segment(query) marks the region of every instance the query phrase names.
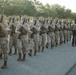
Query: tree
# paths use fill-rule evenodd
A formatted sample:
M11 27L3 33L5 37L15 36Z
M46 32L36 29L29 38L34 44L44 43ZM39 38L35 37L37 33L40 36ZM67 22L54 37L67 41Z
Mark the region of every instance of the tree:
M40 2L37 0L0 0L0 14L11 15L22 15L35 16L39 16L37 17L41 16L46 17L51 17L56 18L54 17L61 18L74 18L72 17L76 16L76 13L74 13L69 9L67 9L63 6L56 4L50 5L48 4L44 5Z

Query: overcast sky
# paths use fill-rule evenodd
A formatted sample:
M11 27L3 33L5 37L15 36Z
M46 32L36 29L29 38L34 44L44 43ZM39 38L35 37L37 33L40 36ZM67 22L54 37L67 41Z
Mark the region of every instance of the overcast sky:
M70 9L74 12L76 12L76 0L38 0L44 4L48 3L51 4L58 4L62 6L66 6L65 7Z

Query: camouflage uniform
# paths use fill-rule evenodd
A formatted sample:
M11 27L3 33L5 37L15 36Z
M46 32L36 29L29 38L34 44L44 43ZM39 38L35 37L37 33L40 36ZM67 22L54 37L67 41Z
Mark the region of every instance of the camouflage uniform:
M59 34L59 28L57 23L55 26L55 36L56 46L59 45L60 41L59 43L60 39Z
M42 45L42 37L43 36L39 35L39 48L38 52L40 52L40 49Z
M14 54L17 54L17 34L15 32L16 28L13 24L10 26L11 32L10 31L10 36L9 49L10 49L9 53L11 56L12 52L12 48L14 45L15 50Z
M48 28L47 35L47 46L45 47L49 48L51 45L51 27L49 22L46 24Z
M7 54L8 48L8 44L7 46L8 40L7 39L2 37L1 39L0 37L0 46L2 49L1 48L0 50L2 50L2 51L4 55L4 60L7 61L7 56L8 58Z
M0 52L1 52L0 56L1 58L3 52L4 57L4 63L2 67L2 69L8 68L7 67L7 62L8 54L7 56L8 46L7 33L7 32L3 26L2 22L1 24L0 22Z
M33 39L35 44L34 48L35 46L35 51L37 52L38 51L39 41L39 35L38 34L34 34L34 38ZM34 55L35 55L35 54L34 53Z
M65 23L63 28L64 38L64 43L67 43L67 25Z
M33 40L30 36L28 46L27 50L28 48L29 51L29 56L32 56L34 52L33 53L35 45Z
M35 56L38 50L39 42L39 35L37 29L36 25L35 27L34 25L31 29L31 30L33 33L32 34L32 38L34 42L35 46L34 47L35 52L34 50L34 54Z
M22 58L23 61L26 60L27 51L28 43L28 34L25 28L28 26L26 25L23 25L19 26L19 27L18 31L22 33L20 34L19 35L17 40L17 44L19 56L18 61L21 61L21 50L23 53L23 60Z
M38 45L37 51L40 52L41 45L42 41L42 37L43 36L39 35L41 24L39 21L40 20L37 20L36 27L36 28L38 31L37 35L38 39L37 43Z
M60 44L63 44L64 40L63 29L63 23L61 23L60 30Z
M55 29L55 25L54 21L51 25L51 34L50 32L51 40L51 47L52 49L55 45L55 32L54 34Z
M67 35L68 41L71 41L71 30L70 25L69 23L67 27L67 31L68 37Z
M47 38L47 42L48 44L47 48L51 46L51 26L48 26Z
M42 51L43 53L45 46L46 48L47 42L47 31L48 27L46 27L46 24L42 24L41 26L41 30L42 42Z

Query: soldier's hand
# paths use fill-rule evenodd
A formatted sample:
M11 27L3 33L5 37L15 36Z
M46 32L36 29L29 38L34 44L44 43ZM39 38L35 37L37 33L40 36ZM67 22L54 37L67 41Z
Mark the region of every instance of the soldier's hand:
M30 31L28 32L32 34L34 32Z
M4 29L7 31L11 31L11 29L7 28Z
M18 31L14 31L16 32L15 33L20 34L22 33Z

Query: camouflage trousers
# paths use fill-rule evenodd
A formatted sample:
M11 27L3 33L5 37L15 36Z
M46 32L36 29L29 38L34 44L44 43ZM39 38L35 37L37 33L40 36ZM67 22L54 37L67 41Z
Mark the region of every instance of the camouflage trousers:
M55 33L53 32L50 33L51 39L51 43L54 47L55 45Z
M47 34L47 43L49 43L50 45L51 41L51 36L50 35L52 34Z
M28 45L27 50L34 50L34 46L35 46L34 42L32 38L29 38L29 42Z
M42 46L42 37L43 36L39 35L39 46Z
M45 33L46 34L42 34L42 47L44 47L45 48L47 44L47 34Z
M51 33L47 34L47 42L48 46L51 46Z
M68 35L67 34L68 41L71 41L71 33L68 29L67 33Z
M67 34L68 35L66 30L64 30L64 42L67 43L68 38Z
M8 51L10 47L9 48L10 42L10 35L9 33L7 37L8 43Z
M34 34L34 38L33 38L35 46L34 47L35 50L38 51L39 43L39 34Z
M7 54L8 48L8 42L7 38L0 38L0 52L4 54L4 60L6 61L8 57L8 52Z
M28 41L28 35L23 35L22 34L21 39L17 39L17 43L18 53L24 52L22 53L25 54L27 53Z
M14 36L10 36L9 48L12 49L13 45L15 49L16 47L17 49L17 35L15 34L12 35Z
M60 44L60 40L59 31L56 31L55 34L55 41L58 46Z
M60 43L63 43L64 41L64 37L62 29L60 32Z

